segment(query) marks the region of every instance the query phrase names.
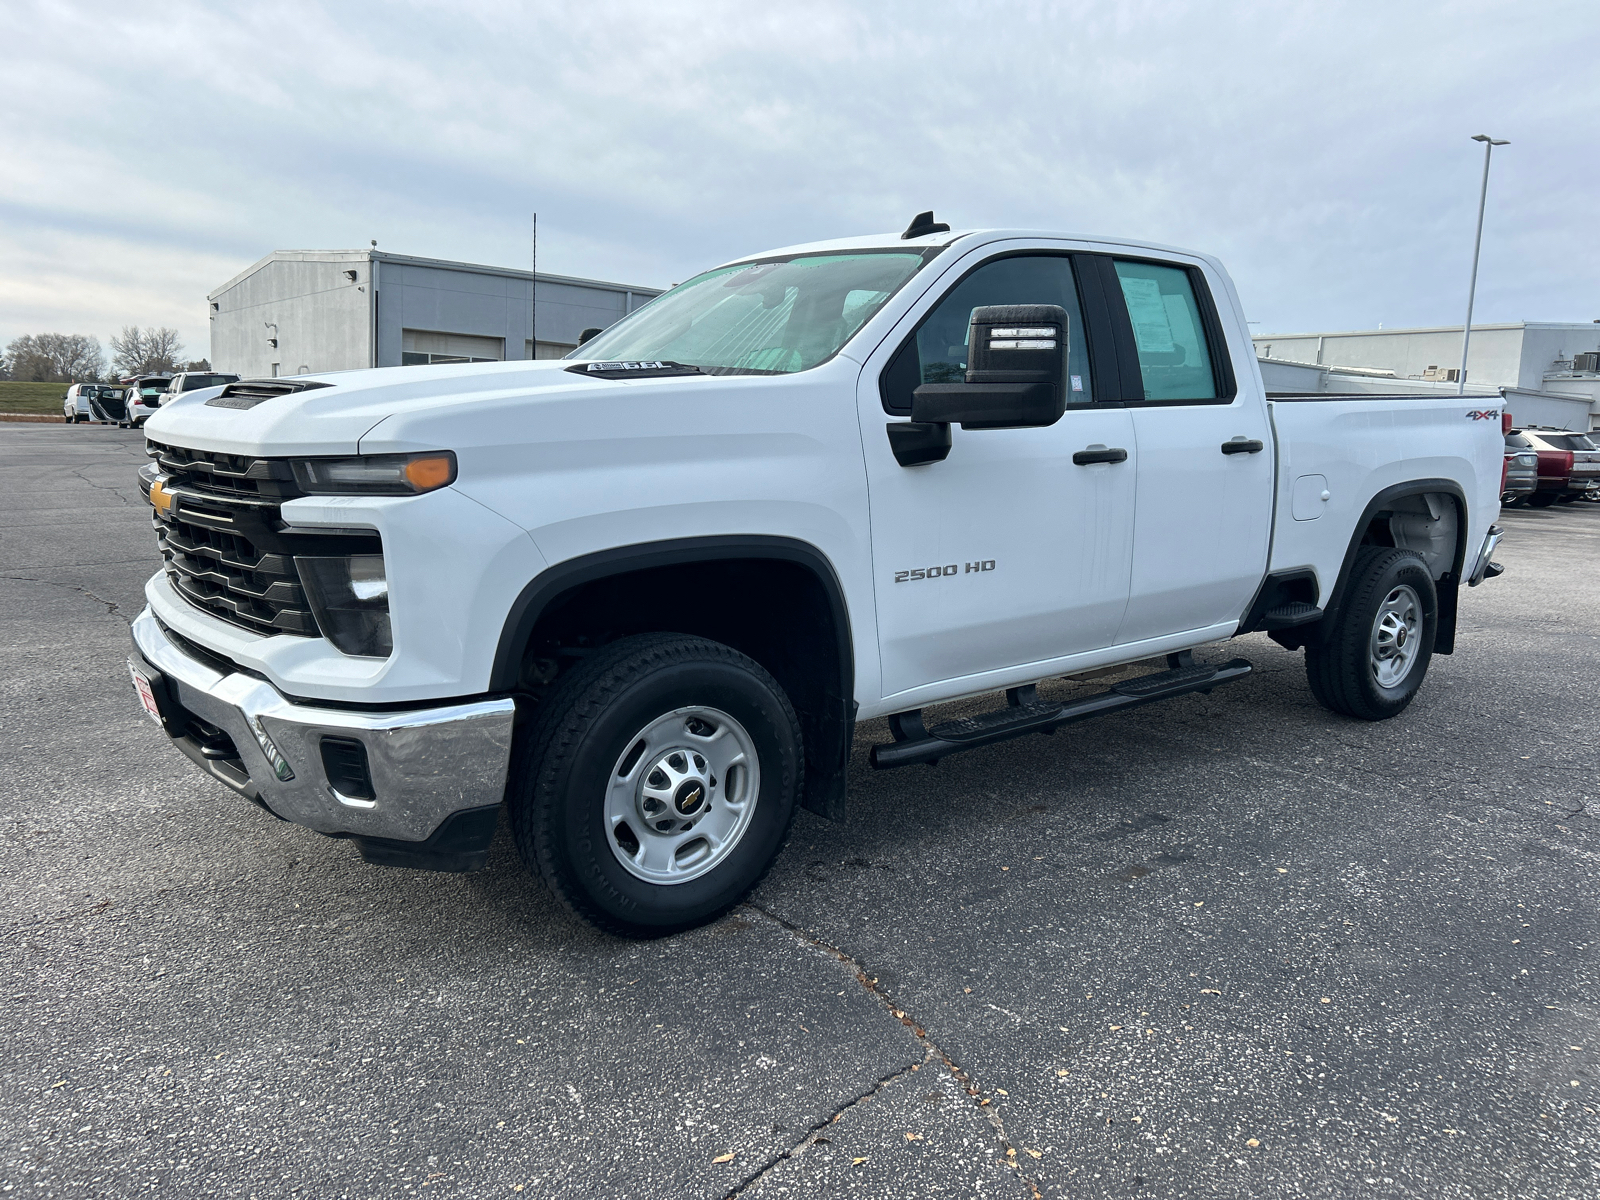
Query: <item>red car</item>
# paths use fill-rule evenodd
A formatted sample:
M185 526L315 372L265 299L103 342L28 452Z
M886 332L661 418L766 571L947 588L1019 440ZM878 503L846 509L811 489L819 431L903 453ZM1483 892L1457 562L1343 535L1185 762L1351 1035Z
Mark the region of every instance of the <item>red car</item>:
M1507 447L1520 446L1536 451L1538 456L1538 488L1526 501L1531 507L1545 507L1559 502L1568 503L1581 498L1600 498L1600 448L1584 434L1531 428L1511 431L1506 438Z

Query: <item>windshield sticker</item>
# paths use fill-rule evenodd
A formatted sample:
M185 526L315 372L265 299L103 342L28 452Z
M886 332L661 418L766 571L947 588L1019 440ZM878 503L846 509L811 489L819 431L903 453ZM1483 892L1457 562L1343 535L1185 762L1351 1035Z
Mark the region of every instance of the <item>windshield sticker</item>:
M1120 281L1139 351L1164 353L1173 351L1175 346L1167 308L1163 301L1159 281L1152 279L1123 277Z

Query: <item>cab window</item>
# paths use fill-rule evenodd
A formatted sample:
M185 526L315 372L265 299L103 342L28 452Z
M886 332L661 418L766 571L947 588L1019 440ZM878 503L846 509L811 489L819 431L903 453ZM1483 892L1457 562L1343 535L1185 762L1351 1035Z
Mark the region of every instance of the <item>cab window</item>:
M993 305L1043 304L1058 305L1068 313L1068 405L1086 404L1093 400L1091 369L1072 260L1062 255L1024 255L998 259L985 263L957 283L928 315L887 366L879 386L885 409L896 414L910 412L913 390L922 383L963 382L967 365L967 342L973 309Z
M1135 342L1146 401L1204 401L1218 398L1217 383L1190 272L1183 268L1143 261L1118 259L1114 264Z

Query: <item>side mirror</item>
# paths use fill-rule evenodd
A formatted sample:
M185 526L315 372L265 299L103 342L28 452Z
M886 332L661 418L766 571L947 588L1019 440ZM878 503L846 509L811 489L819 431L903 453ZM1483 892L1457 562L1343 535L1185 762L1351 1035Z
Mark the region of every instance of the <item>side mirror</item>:
M892 450L902 467L941 461L950 453L950 424L959 424L966 430L1043 427L1054 424L1065 412L1069 318L1063 308L1052 305L983 306L973 310L969 325L967 369L963 383L923 384L913 391L911 421L887 426Z
M1052 426L1065 413L1068 318L1063 308L1052 305L983 306L973 311L969 327L968 362L964 383L924 384L913 392L913 422L956 423L969 430Z

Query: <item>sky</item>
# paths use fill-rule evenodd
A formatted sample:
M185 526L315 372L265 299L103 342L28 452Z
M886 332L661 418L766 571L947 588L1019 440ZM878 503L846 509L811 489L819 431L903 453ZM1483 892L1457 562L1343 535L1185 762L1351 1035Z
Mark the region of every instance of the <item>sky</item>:
M1511 140L1494 154L1474 322L1600 320L1600 5L1591 0L1409 2L891 2L502 3L492 0L227 3L0 1L0 345L25 332L85 333L106 340L125 324L176 326L191 357L209 352L205 295L274 249L365 248L498 265L529 265L531 214L539 213L539 270L658 287L730 258L809 240L901 229L924 208L958 228L1032 228L1153 240L1214 253L1230 268L1255 333L1458 324L1464 310L1483 157L1475 132Z

